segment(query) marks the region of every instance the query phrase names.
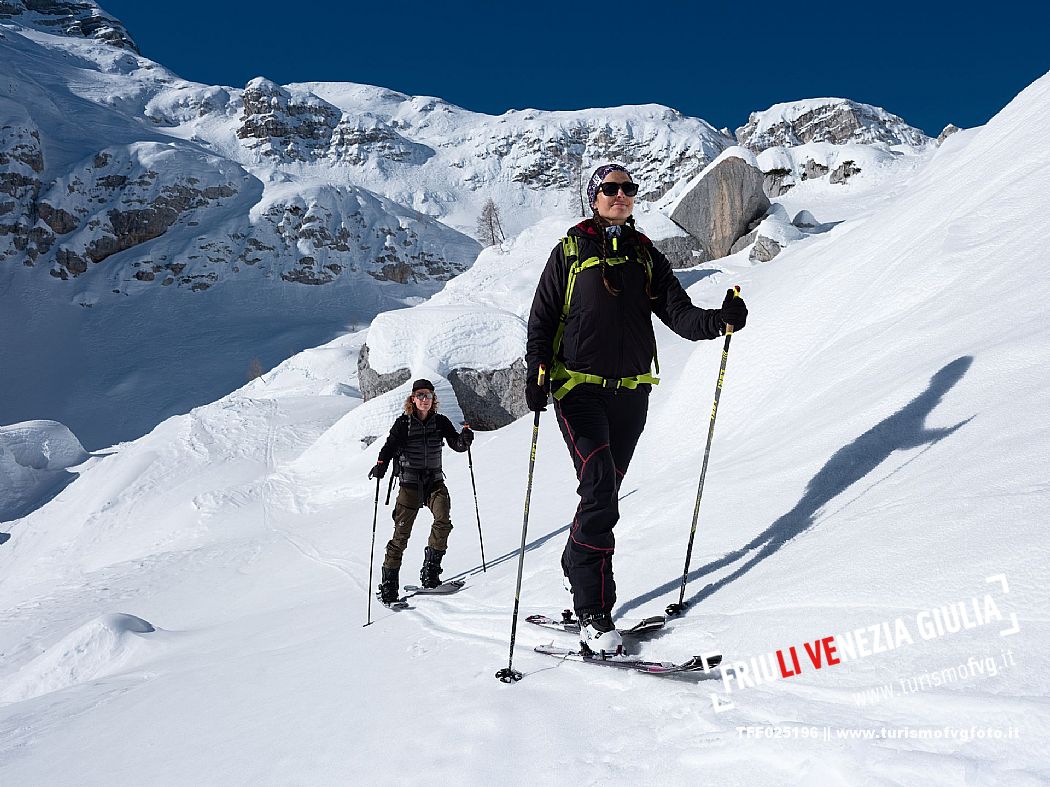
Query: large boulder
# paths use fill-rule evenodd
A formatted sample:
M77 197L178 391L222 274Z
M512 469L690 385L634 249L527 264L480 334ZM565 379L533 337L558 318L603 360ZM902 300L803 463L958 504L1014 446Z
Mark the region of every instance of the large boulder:
M360 350L358 361L358 370L359 386L363 399L367 401L394 389L409 380L412 372L407 368L401 368L385 373L380 373L373 369L369 362L369 346L365 343Z
M707 261L707 255L698 239L689 234L673 221L658 210L637 211L638 229L648 236L655 246L668 260L672 268L688 268Z
M507 425L528 412L528 406L524 397L526 370L523 358L519 359L509 369L481 370L462 368L450 370L448 377L466 421L473 428L479 430L494 430Z
M653 240L654 246L666 257L672 268L678 269L692 267L709 260L707 254L699 240L688 233L661 239Z
M749 260L753 262L768 262L778 255L782 249L781 244L777 241L765 236L758 235L749 254Z
M718 259L729 254L735 241L747 232L752 222L763 215L769 209L770 203L763 188L764 172L742 157L729 155L718 160L689 185L688 190L678 201L670 215L671 219L699 241L708 259Z

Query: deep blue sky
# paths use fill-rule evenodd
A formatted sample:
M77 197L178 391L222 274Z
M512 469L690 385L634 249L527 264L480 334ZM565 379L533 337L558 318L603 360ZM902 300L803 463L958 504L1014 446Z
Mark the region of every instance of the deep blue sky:
M841 96L882 106L935 136L948 121L964 127L983 124L1029 83L1050 69L1050 2L865 3L850 11L850 3L748 1L711 10L699 2L619 2L560 4L535 0L517 4L437 2L299 2L99 0L104 9L122 20L144 54L190 80L238 87L260 74L280 83L299 81L349 81L379 85L414 95L434 95L469 109L497 115L511 108L568 109L654 102L732 129L746 123L748 113L782 101L821 96Z

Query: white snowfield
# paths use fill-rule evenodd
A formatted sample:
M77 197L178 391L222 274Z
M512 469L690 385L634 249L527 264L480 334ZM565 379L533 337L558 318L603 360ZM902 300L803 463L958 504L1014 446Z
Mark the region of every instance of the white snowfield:
M532 652L533 645L573 640L519 621L514 664L526 677L514 686L493 679L506 664L532 418L477 437L471 450L489 569L482 574L467 457L445 452L454 524L444 575L469 581L458 595L413 600L413 609L395 614L374 603L366 623L373 513L379 497L374 585L390 525L384 485L365 478L378 450L361 439L388 426L405 395L403 389L361 405L354 375L362 331L294 357L259 381L95 459L55 500L7 527L0 559L0 783L7 784L506 784L1045 784L1050 777L1044 742L1050 732L1047 546L1050 376L1050 282L1044 272L1050 157L1041 128L1050 111L1050 77L1044 75L984 127L954 135L907 182L860 189L841 206L804 183L781 199L789 215L805 207L835 229L791 245L770 263L753 267L739 254L688 289L696 303L714 307L738 283L750 308L748 324L732 341L686 596L690 609L661 635L633 646L642 656L673 661L717 649L727 655L727 679L655 678L555 660ZM622 488L617 558L618 618L654 615L676 600L722 341L691 344L658 325L663 383L653 392L648 424ZM521 596L521 616L568 607L557 561L576 503L570 461L550 410L541 419ZM454 307L472 318L485 308L519 317L562 224L540 224L517 239L537 254L484 257L467 276L493 276L491 289L454 282L417 312ZM429 517L423 513L406 556L401 583L415 583ZM439 361L416 348L414 375L439 372Z

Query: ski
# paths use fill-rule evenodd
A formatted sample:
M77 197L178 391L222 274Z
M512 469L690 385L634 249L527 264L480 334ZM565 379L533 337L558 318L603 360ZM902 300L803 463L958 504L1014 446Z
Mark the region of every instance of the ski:
M570 610L564 610L560 619L551 618L544 615L533 615L526 617L526 621L532 624L559 631L577 634L580 632L579 623ZM619 633L624 636L637 638L649 634L662 628L665 624L666 618L661 615L644 619L629 627L622 628L617 626Z
M393 602L383 602L378 593L377 592L376 597L383 606L392 611L400 611L412 608L408 602L407 597L403 597Z
M707 657L695 656L681 663L651 661L632 656L617 656L601 658L592 654L549 645L534 647L536 652L562 659L598 665L642 672L647 674L664 675L699 672L706 677L719 677L720 673L714 671L722 659L721 655L708 654Z
M415 585L405 585L404 589L410 596L419 595L447 595L460 591L465 585L465 580L450 580L439 585L433 588L426 588Z

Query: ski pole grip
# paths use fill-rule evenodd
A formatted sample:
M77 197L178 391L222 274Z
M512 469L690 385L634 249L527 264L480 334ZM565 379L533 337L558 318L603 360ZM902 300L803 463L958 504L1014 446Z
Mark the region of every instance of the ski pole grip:
M740 297L741 288L739 285L735 285L727 291L727 298L735 298ZM734 326L727 323L726 326L725 335L731 335L734 331Z
M540 364L538 368L537 377L537 384L542 387L545 383L546 373L546 367L544 364Z

